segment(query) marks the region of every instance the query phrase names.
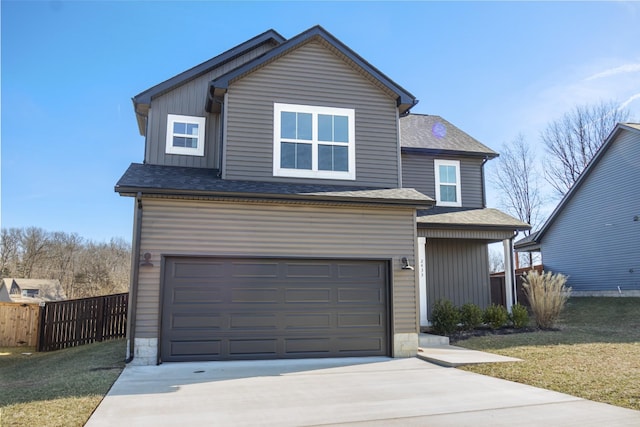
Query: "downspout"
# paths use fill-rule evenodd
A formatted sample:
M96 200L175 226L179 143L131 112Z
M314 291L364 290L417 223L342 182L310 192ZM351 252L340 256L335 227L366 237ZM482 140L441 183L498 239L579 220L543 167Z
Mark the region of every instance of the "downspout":
M225 121L224 108L225 104L224 102L224 98L218 97L213 97L212 101L220 105L219 122L219 126L218 157L219 155L218 164L218 171L217 176L219 179L222 175L224 144L224 119Z
M511 267L509 273L511 277L512 299L512 304L518 304L517 293L517 285L515 271L516 267L514 261L514 249L513 242L515 238L518 234L518 231L514 231L513 236L509 240L509 251L510 263L509 263Z
M486 209L486 193L485 174L484 167L486 162L489 160L488 156L485 156L482 161L481 167L481 171L482 191L482 207Z
M127 319L127 335L129 339L129 356L124 362L129 363L134 359L135 349L135 326L137 302L138 283L140 259L140 246L143 206L142 208L141 191L136 194L136 213L134 221L134 238L132 246L132 267L131 288L129 292L129 307Z

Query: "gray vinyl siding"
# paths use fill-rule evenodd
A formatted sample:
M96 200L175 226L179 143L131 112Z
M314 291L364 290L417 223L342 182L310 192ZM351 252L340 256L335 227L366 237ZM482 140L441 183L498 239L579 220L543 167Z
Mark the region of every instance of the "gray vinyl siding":
M638 164L640 157L640 136L624 130L610 146L600 161L587 177L544 235L542 242L542 260L546 270L562 273L569 276L568 283L575 291L617 291L617 285L623 290L640 290L640 221L634 221L634 216L640 215L640 168Z
M476 158L435 157L427 155L403 153L401 156L402 160L402 177L403 187L408 188L413 188L435 199L435 183L434 160L460 160L460 165L461 193L462 207L479 208L483 208L482 159Z
M310 42L281 57L262 68L230 84L228 96L227 134L225 144L225 164L223 172L224 179L242 179L266 181L306 182L372 186L394 188L399 186L397 147L398 147L397 112L395 100L373 84L332 52L318 42ZM275 102L329 107L350 108L355 110L356 180L352 181L273 177L273 106Z
M162 255L196 255L252 257L314 257L392 260L390 271L393 329L394 333L416 333L418 328L417 305L417 292L415 272L401 269L401 257L415 258L415 214L413 209L363 208L330 206L280 205L269 203L244 203L178 200L168 199L143 199L142 235L140 253L152 253L153 267L141 267L139 273L139 295L137 309L136 338L155 338L159 336L159 324L161 261Z
M152 100L149 112L145 156L145 162L151 164L207 168L215 168L219 167L218 141L220 132L219 123L219 114L210 114L205 112L205 104L210 81L271 49L273 45L265 44L244 55L234 59L166 93L156 97ZM202 117L206 117L205 144L205 153L203 157L183 155L165 154L167 114L175 114Z
M428 238L426 246L426 276L428 309L430 314L434 304L438 299L449 299L455 306L460 306L466 303L474 303L484 309L490 302L490 284L488 250L487 245L484 241L474 240L435 239Z

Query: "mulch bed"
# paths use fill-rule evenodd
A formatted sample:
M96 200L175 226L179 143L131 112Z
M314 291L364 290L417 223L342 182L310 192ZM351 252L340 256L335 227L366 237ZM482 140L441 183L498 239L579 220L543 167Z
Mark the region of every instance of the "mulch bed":
M488 327L480 327L470 331L459 331L449 337L451 343L462 341L474 337L478 337L490 335L505 335L536 332L542 330L534 327L521 328L517 329L512 327L505 327L497 329L492 329ZM422 332L424 332L433 334L433 330L427 329ZM549 330L556 331L560 329L554 328Z

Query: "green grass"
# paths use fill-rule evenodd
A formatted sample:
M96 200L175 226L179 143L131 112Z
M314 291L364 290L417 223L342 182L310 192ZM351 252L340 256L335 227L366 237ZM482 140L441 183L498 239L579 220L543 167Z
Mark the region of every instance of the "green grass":
M520 358L524 362L465 366L461 369L561 392L587 399L633 409L640 410L640 298L574 298L569 300L557 326L558 331L539 331L530 333L476 337L456 342L457 346Z
M51 352L35 353L32 348L22 347L0 348L0 426L83 426L124 368L125 340L115 340ZM33 352L29 355L22 353Z

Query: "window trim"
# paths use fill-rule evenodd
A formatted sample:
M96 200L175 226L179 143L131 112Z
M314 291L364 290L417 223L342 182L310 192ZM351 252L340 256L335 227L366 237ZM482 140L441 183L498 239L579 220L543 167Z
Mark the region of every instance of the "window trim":
M460 167L460 160L446 160L434 159L435 190L436 200L436 206L453 207L462 207L461 192ZM440 166L455 166L456 182L456 202L442 201L440 191L440 174L439 170ZM452 185L449 183L444 183L441 185Z
M355 143L355 109L316 106L280 103L274 103L273 150L273 176L341 180L356 180ZM284 168L280 167L281 155L281 114L281 112L312 113L312 139L308 142L312 147L312 164L311 169L298 169ZM318 114L348 116L348 142L318 141ZM318 157L319 145L346 146L348 151L348 171L327 171L318 169ZM300 141L299 143L307 143L307 141Z
M204 156L205 134L206 117L189 116L172 114L167 114L167 123L166 142L165 153L170 154L196 156ZM173 139L175 135L173 131L174 123L179 123L194 124L198 125L197 144L197 148L185 147L177 147L173 146Z

